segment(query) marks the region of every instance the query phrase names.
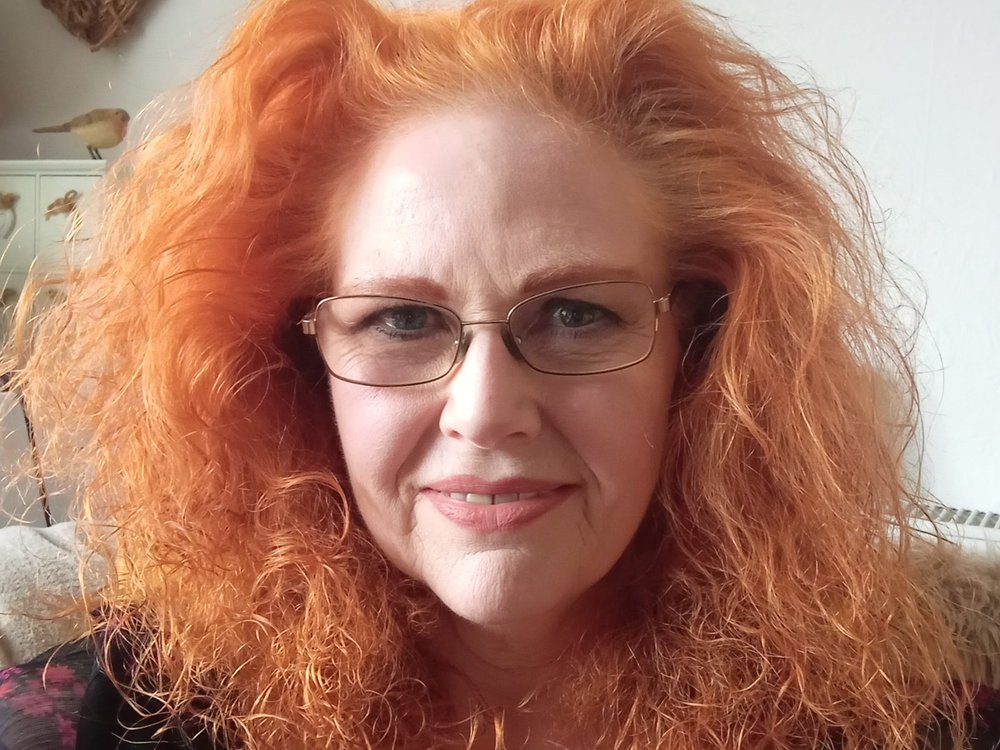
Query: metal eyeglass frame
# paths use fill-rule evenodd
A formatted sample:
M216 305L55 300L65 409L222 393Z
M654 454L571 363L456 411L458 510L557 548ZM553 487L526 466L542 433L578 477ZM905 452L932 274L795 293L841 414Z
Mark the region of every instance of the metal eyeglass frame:
M568 285L532 295L518 302L509 309L504 319L463 321L456 311L448 307L421 299L379 294L359 294L327 296L318 300L311 313L300 320L298 324L304 334L316 337L316 321L320 306L327 302L340 299L392 299L434 308L449 315L459 322L458 338L455 342L455 355L451 363L443 373L434 377L411 382L388 384L371 383L345 377L333 371L317 341L317 348L330 375L345 382L372 387L394 388L426 384L445 378L462 362L471 342L471 334L466 330L470 327L484 325L502 325L501 337L508 351L516 360L541 373L570 377L602 374L626 369L645 361L652 353L659 328L659 315L670 310L672 289L658 298L650 286L644 282L631 280L605 280ZM629 284L646 289L654 308L654 325L648 348L642 356L622 365L593 371L570 373L548 370L533 365L522 353L511 330L510 318L517 309L540 298L570 290L605 284Z

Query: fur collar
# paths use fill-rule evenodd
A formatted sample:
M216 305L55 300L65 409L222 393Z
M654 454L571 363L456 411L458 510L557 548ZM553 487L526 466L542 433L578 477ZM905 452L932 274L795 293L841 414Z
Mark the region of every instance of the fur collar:
M936 543L915 542L914 557L919 579L925 587L931 599L939 604L943 617L955 635L967 679L1000 690L1000 552L990 555L964 550L952 542L940 540Z

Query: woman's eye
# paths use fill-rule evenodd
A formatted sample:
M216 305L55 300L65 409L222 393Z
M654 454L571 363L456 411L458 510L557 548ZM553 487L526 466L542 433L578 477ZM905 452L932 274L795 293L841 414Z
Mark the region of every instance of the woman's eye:
M427 308L418 306L392 308L384 311L379 314L377 323L385 326L394 330L411 332L423 330L428 327L430 315L432 311Z
M385 337L410 339L432 335L448 328L447 323L440 312L431 307L412 304L408 305L398 305L376 310L364 317L358 330Z
M564 328L579 328L612 322L613 316L607 309L595 304L577 300L562 299L549 301L549 314L554 323Z

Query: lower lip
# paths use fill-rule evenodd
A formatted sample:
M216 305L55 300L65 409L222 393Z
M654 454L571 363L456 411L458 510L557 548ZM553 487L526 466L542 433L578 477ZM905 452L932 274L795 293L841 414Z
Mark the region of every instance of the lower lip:
M481 505L453 499L449 495L433 490L425 490L426 496L439 512L458 526L480 533L485 533L511 530L528 524L549 512L566 500L571 490L571 486L564 486L529 499L491 505Z

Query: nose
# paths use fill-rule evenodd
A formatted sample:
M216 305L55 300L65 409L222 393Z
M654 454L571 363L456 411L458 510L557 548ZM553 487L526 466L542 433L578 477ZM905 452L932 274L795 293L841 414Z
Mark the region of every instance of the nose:
M467 441L482 449L494 449L510 442L528 442L540 433L542 419L538 389L540 385L538 374L514 356L503 338L499 327L490 325L469 332L464 356L446 379L446 401L440 417L440 430L446 436Z

